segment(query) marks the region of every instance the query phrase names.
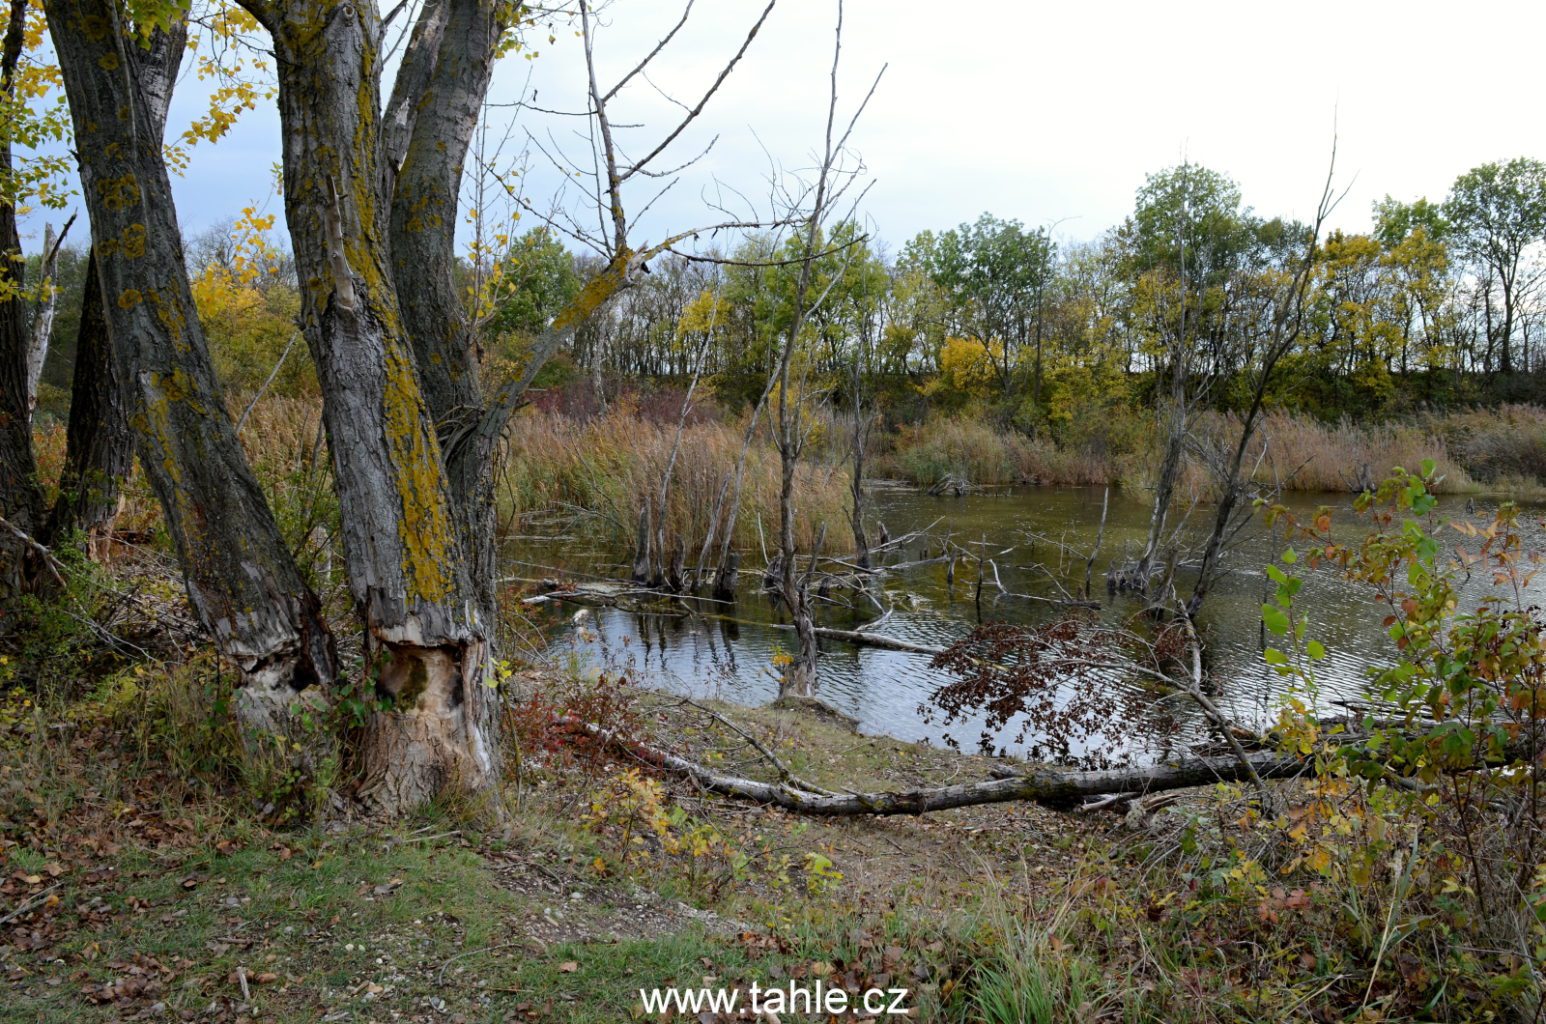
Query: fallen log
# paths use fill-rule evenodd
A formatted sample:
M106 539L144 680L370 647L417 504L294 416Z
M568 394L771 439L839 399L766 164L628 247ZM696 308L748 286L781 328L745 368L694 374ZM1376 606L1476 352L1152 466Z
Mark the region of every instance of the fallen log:
M1118 794L1139 795L1249 779L1253 771L1257 779L1293 777L1306 769L1306 762L1296 757L1272 753L1252 754L1247 765L1235 758L1201 758L1144 768L1100 771L1066 771L1040 769L1010 777L938 787L867 793L816 793L788 784L767 782L717 772L701 764L587 722L565 718L558 723L661 770L684 776L707 790L800 813L823 816L912 815L975 805L1023 801L1061 810L1077 809L1089 799Z

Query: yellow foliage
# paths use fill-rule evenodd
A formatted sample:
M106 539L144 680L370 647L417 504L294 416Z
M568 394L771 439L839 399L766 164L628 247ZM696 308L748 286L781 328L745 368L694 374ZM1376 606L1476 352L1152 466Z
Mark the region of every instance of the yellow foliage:
M278 280L283 256L270 237L277 219L250 206L243 209L232 230L234 244L229 260L207 264L191 281L193 299L220 378L231 392L238 394L257 390L284 357L272 387L273 394L291 396L316 393L314 370L303 345L293 342L300 299L294 288Z
M1003 355L1002 343L996 340L987 345L977 339L948 337L940 350L938 387L959 396L978 398L986 397L991 393L996 373L995 364Z
M678 343L691 335L707 333L724 329L731 315L731 306L718 291L704 290L688 304L676 326L675 337Z

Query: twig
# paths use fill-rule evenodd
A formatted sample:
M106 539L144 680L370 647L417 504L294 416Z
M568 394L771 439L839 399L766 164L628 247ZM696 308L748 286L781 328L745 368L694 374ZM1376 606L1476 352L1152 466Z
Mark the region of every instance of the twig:
M682 703L696 709L737 734L748 743L771 764L783 782L818 795L833 796L838 794L809 783L794 775L779 758L753 735L728 718L697 702L688 698L683 698Z
M235 425L235 431L239 434L256 405L273 382L284 363L296 340L299 336L299 332L293 332L279 358L268 376L257 391L238 419Z
M0 925L6 924L42 903L50 893L59 888L62 883L56 882L45 889L31 897L11 912L0 918Z

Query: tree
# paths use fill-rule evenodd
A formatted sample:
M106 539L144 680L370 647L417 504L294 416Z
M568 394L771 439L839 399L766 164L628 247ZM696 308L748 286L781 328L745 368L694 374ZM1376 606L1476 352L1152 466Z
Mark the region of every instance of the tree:
M540 335L574 298L580 288L580 280L574 266L574 259L551 228L543 226L527 231L513 241L500 263L494 308L487 327L495 333L511 332L533 337Z
M1495 316L1489 301L1486 319L1488 370L1494 351L1498 356L1498 367L1505 375L1514 371L1514 333L1520 322L1520 313L1541 278L1541 267L1531 257L1531 250L1546 237L1546 162L1520 157L1501 163L1485 163L1458 176L1442 209L1452 240L1459 253L1481 269L1488 297L1497 289L1500 308Z
M1138 191L1136 209L1120 231L1127 271L1136 281L1136 304L1152 358L1165 383L1162 395L1156 401L1165 445L1156 476L1147 542L1135 566L1119 581L1146 592L1165 541L1169 512L1189 433L1192 412L1222 368L1238 311L1230 288L1255 245L1254 220L1241 206L1240 188L1227 176L1195 164L1185 163L1152 175Z
M822 309L842 275L832 276L822 288L817 281L822 239L828 222L863 169L862 163L845 164L844 157L853 128L879 81L879 74L844 129L837 121L838 76L842 50L843 2L838 0L830 88L821 160L808 190L809 200L797 222L796 280L775 374L776 396L775 441L781 458L778 592L793 621L798 647L783 668L779 697L811 699L816 695L818 646L809 591L810 575L799 570L795 540L795 471L809 439L809 419L803 407L810 394L808 362L797 355L805 340L807 322ZM844 246L851 259L856 246Z
M1026 347L1036 346L1032 400L1040 402L1044 304L1053 269L1055 247L1045 229L1028 230L1018 220L1003 220L984 212L974 223L961 225L936 238L918 240L932 279L949 295L962 325L986 346L998 342L995 363L1001 388L1007 397L1013 388L1014 373Z
M286 216L300 289L300 324L318 372L350 586L365 631L365 668L380 701L355 752L364 773L359 797L378 812L399 813L447 789L486 792L499 764L491 668L494 615L493 450L536 371L588 315L629 284L645 264L695 232L636 247L630 238L623 185L645 175L714 94L771 12L771 2L698 104L645 156L628 162L614 145L607 103L669 43L669 38L607 93L597 85L589 7L579 4L589 82L589 111L606 171L596 176L595 201L613 232L595 246L607 256L598 273L545 328L520 372L486 390L480 381L479 348L458 279L453 237L463 168L496 58L514 44L525 8L505 0L429 0L419 8L387 104L379 100L386 22L375 4L304 0L242 0L243 13L226 13L245 32L266 31L277 61ZM331 637L237 445L195 310L150 98L169 87L184 28L181 9L155 0L127 9L117 0L47 0L81 153L81 170L120 376L134 382L141 457L164 508L197 614L242 671L241 705L261 704L279 720L304 686L336 678Z
M74 123L83 193L95 243L95 260L113 352L114 375L126 385L140 460L163 508L196 616L241 671L238 711L252 727L276 728L302 689L335 678L335 654L317 599L302 578L245 458L224 405L192 297L161 143L167 101L183 51L186 27L177 11L164 11L137 25L114 0L47 0L45 7Z
M1446 355L1441 330L1445 297L1451 283L1451 268L1445 238L1448 226L1439 207L1422 198L1406 205L1387 197L1375 205L1375 236L1385 250L1384 263L1388 284L1393 293L1390 314L1400 333L1399 365L1403 375L1410 370L1413 346L1418 348L1425 366L1431 369L1442 367Z
M18 200L11 133L0 134L0 177L6 187L0 198L0 513L10 525L0 536L0 593L19 592L27 574L26 563L33 555L26 539L40 528L44 504L31 442L30 423L29 367L30 337L26 323L24 266L17 226ZM16 103L17 73L22 54L26 12L24 0L11 0L7 27L0 48L0 96L8 108Z
M46 514L31 439L31 418L36 386L42 370L39 343L46 344L46 334L37 337L28 325L28 306L37 297L52 307L50 274L54 256L46 251L40 263L43 280L40 288L28 288L18 226L19 211L32 200L56 207L63 199L55 180L62 166L58 159L18 157L16 147L32 147L64 136L64 119L56 104L48 102L53 69L31 58L42 42L42 21L29 13L27 0L10 0L0 50L0 516L7 524L0 532L0 595L17 592L28 585L35 558L35 534L41 532Z
M1211 530L1206 541L1193 591L1184 610L1188 618L1193 620L1217 580L1226 543L1249 520L1253 510L1245 510L1242 523L1233 520L1250 475L1245 468L1247 454L1252 447L1273 379L1280 365L1299 344L1307 325L1306 304L1311 292L1321 230L1337 201L1334 191L1335 146L1313 223L1308 227L1276 221L1258 227L1259 234L1268 240L1275 257L1255 275L1254 291L1259 311L1251 320L1257 327L1248 333L1242 362L1246 375L1249 395L1234 445L1212 467L1219 492Z

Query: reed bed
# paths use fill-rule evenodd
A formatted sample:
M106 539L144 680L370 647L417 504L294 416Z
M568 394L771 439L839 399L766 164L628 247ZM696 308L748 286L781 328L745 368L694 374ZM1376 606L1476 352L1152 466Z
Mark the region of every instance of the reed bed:
M987 422L961 417L937 417L917 426L901 426L889 449L875 460L875 475L902 479L927 488L949 479L980 485L1028 484L1097 485L1111 482L1116 474L1110 460L1073 448L1060 448L1045 439L1032 439L1020 433L997 429Z
M1375 484L1397 466L1413 469L1432 458L1439 474L1438 493L1494 492L1534 498L1546 493L1546 408L1511 404L1495 409L1429 413L1389 422L1326 421L1277 409L1264 416L1258 441L1265 441L1267 452L1255 469L1257 481L1291 491L1353 493ZM894 477L926 488L949 478L977 485L1030 484L1115 486L1144 491L1159 457L1161 439L1156 428L1129 433L1139 439L1125 447L1073 445L1060 446L979 420L939 416L915 426L903 426L888 441L890 446L874 460L874 475ZM1197 439L1207 447L1224 450L1237 439L1241 422L1237 414L1206 412L1193 421ZM1205 497L1214 486L1205 467L1190 459L1180 482L1183 490ZM1152 419L1152 413L1135 410L1134 415Z
M1407 420L1365 425L1345 419L1332 423L1282 411L1271 411L1262 419L1257 445L1265 444L1265 453L1256 470L1256 481L1289 491L1355 493L1374 486L1398 466L1415 471L1425 460L1432 459L1441 478L1435 489L1438 493L1467 493L1479 489L1464 465L1451 452L1443 434L1426 422ZM1239 436L1240 420L1235 414L1211 414L1203 418L1199 431L1218 442L1232 443Z
M1436 489L1444 493L1488 492L1535 498L1546 496L1546 407L1508 404L1497 408L1420 414L1387 423L1330 422L1276 409L1261 424L1267 452L1256 468L1257 481L1294 491L1348 493L1373 485L1397 465L1411 469L1432 458L1442 479ZM633 548L643 503L655 501L676 433L675 407L665 411L625 401L601 415L573 416L557 410L529 409L515 420L499 466L497 495L503 524L514 533L534 533L556 515L584 518L586 534L621 551ZM874 437L868 473L928 487L950 478L977 485L1032 484L1148 489L1161 442L1156 429L1105 430L1100 444L1029 437L979 418L939 416ZM338 517L326 447L319 434L319 400L268 396L254 404L240 435L289 542L311 563L334 567L330 537ZM668 552L678 546L694 562L707 530L716 497L740 456L746 421L704 406L683 431L664 523ZM840 554L851 547L846 423L828 416L816 424L816 436L797 479L799 548ZM779 463L766 425L756 433L748 454L734 544L743 551L771 550L777 540ZM159 534L160 509L137 466L125 484L118 530L142 536ZM40 475L50 501L64 460L64 427L51 417L41 417L35 433ZM1193 421L1203 445L1222 450L1238 436L1238 416L1209 412ZM1192 458L1179 482L1182 494L1206 499L1215 486L1206 468ZM1154 423L1147 409L1115 410L1127 425ZM231 402L233 420L247 408L246 397Z
M675 438L676 424L644 417L622 406L596 418L578 419L532 409L513 424L501 467L497 491L501 517L515 533L531 532L526 526L555 512L586 518L588 534L625 550L634 544L643 503L654 505ZM722 483L733 473L742 448L745 423L708 419L688 425L683 432L668 496L665 528L668 549L681 545L693 562L705 537ZM846 467L817 463L801 465L796 481L797 543L801 550L847 551L853 544L849 516L850 475ZM777 452L764 432L759 430L748 453L734 543L741 548L771 551L776 543L780 468ZM715 531L724 529L724 513Z

